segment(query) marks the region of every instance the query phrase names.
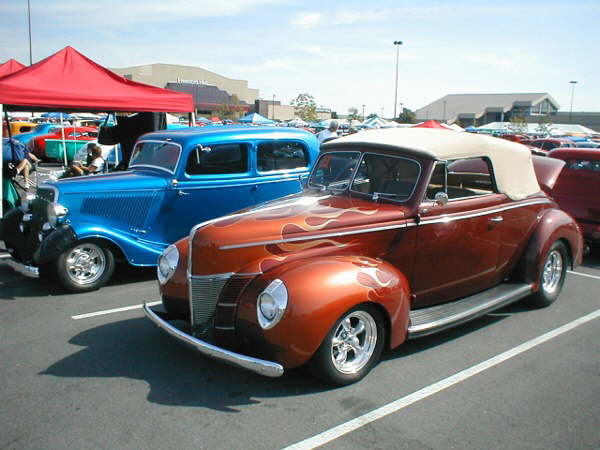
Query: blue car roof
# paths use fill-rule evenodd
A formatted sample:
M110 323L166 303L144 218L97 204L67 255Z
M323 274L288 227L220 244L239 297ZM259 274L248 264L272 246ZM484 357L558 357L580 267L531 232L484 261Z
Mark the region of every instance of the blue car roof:
M182 129L168 130L163 130L144 134L138 139L143 140L163 140L170 139L184 145L199 139L209 141L225 138L235 140L271 138L293 138L308 141L314 140L315 145L317 143L315 135L305 130L296 128L282 127L254 126L246 126L242 125L236 126L226 125L228 126L216 126L190 127Z

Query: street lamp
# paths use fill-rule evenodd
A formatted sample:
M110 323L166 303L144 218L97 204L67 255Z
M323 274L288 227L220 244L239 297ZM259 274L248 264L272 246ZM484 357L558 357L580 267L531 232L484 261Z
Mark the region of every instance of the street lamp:
M570 124L572 123L572 119L573 101L575 85L579 82L577 81L573 80L569 82L571 85L571 100L570 105L569 122Z
M364 123L365 117L365 106L367 105L363 104L361 105L362 107L362 119Z
M276 94L273 94L272 97L272 118L274 121L275 117L275 100Z
M396 55L396 66L395 85L394 106L394 120L397 116L397 102L398 80L398 74L399 52L399 47L404 43L401 41L394 41L393 44L395 45L397 50Z
M30 65L32 65L32 52L31 33L31 27L30 8L30 0L28 0L27 3L28 23L29 44L29 55Z

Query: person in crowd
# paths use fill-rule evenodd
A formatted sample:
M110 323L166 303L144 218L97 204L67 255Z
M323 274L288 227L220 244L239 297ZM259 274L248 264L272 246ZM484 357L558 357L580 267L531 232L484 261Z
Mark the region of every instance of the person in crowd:
M91 143L87 145L88 155L86 161L86 166L74 161L69 167L61 178L73 177L101 173L104 171L105 162L102 156L102 148L97 144Z
M2 138L2 145L3 171L2 178L3 194L2 198L4 210L9 209L17 206L20 200L14 184L14 178L22 171L26 161L25 152L25 146L20 142L16 140L7 138Z
M338 137L338 122L334 120L333 119L330 123L328 128L322 131L317 134L317 138L320 144L327 140Z

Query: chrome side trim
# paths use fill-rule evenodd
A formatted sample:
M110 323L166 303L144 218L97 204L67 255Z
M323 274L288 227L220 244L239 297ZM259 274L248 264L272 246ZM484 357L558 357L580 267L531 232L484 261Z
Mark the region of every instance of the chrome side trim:
M265 245L312 240L333 237L338 237L350 235L367 233L397 229L406 228L417 224L407 222L402 224L355 230L340 232L327 233L315 235L303 236L292 238L257 242L240 244L223 246L219 247L220 250L225 250Z
M453 221L467 219L496 213L516 208L538 204L549 204L552 202L547 199L538 199L540 200L535 200L503 207L489 210L481 211L475 213L452 216L453 215L446 215L439 218L427 219L423 219L419 222L419 226L438 223L445 223Z
M260 185L274 183L283 182L298 181L298 176L291 176L289 177L275 180L257 181L250 181L242 183L236 184L219 185L201 186L185 187L187 186L178 185L177 189L192 190L212 189L223 188L240 187Z
M233 352L213 345L182 332L161 318L145 303L143 309L145 315L149 319L156 325L174 338L181 342L190 346L199 352L207 356L222 362L241 368L248 370L261 375L271 377L278 377L282 375L284 371L283 366L277 363L248 356Z

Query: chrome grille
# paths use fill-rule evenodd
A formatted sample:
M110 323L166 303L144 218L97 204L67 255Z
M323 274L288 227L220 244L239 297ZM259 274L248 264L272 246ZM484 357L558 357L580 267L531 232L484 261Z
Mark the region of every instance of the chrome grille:
M190 276L191 296L190 306L191 310L191 324L193 328L205 327L213 318L215 313L216 305L223 288L230 278L230 274L222 274L224 275L206 276Z

